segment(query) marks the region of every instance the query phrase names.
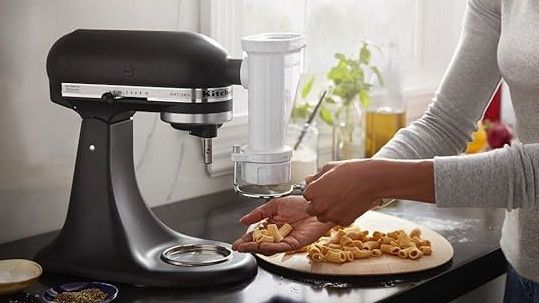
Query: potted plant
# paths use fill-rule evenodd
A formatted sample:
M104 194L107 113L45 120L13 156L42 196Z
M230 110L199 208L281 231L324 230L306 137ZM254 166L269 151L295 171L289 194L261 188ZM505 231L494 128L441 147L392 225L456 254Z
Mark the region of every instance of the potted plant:
M357 56L353 57L348 57L341 53L336 53L335 57L337 61L336 65L330 69L327 75L329 82L328 93L320 110L320 119L333 128L333 160L341 160L355 158L360 158L364 156L364 139L363 110L368 107L370 100L370 93L371 89L376 82L383 87L383 78L378 68L371 63L372 55L372 49L381 50L375 45L368 42L363 42Z
M332 128L332 160L340 160L363 157L365 152L364 143L364 134L363 111L369 106L371 88L376 84L383 87L383 79L379 68L372 64L372 50L375 49L381 52L379 47L369 42L363 41L358 55L349 57L341 53L335 53L336 63L327 74L327 93L319 110L319 118L327 125ZM311 114L314 107L313 102L307 102L308 99L316 99L309 94L315 85L315 75L309 75L300 85L291 116L293 123L302 124Z

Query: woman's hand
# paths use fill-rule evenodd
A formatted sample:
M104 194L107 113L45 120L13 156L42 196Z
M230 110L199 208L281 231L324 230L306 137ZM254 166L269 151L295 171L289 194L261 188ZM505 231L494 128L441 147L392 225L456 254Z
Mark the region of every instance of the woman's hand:
M328 163L318 174L306 178L307 185L304 191L304 198L311 202L306 210L309 215L317 216L318 220L322 222L332 222L344 226L351 224L355 219L367 211L379 205L382 198L409 199L434 203L434 172L432 160L390 160L364 159Z
M347 160L349 161L330 162L323 167L317 174L306 178L307 186L304 191L304 195L305 199L311 202L307 209L307 213L317 217L320 222L332 222L344 226L348 226L358 217L367 211L379 205L382 197L378 195L378 176L372 160Z
M314 217L307 214L306 209L309 204L302 196L289 196L282 198L274 199L259 207L239 220L241 223L247 225L253 224L267 218L269 223L273 223L280 225L286 223L291 224L293 228L290 234L285 237L281 242L274 243L268 242L257 243L252 240L252 232L248 233L233 243L233 249L242 252L252 252L267 255L283 252L297 250L316 241L335 225L331 223L321 223Z

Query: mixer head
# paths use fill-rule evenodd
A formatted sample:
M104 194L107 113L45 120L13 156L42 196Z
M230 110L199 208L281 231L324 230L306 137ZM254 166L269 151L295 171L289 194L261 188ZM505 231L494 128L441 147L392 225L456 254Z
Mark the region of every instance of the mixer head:
M94 117L108 121L122 120L132 116L136 111L161 112L161 119L177 129L184 130L195 136L210 139L217 135L217 129L224 123L232 119L232 84L239 84L241 60L230 59L226 51L215 41L203 35L189 32L124 31L114 30L76 30L58 40L49 52L47 66L52 101L75 110L83 117Z

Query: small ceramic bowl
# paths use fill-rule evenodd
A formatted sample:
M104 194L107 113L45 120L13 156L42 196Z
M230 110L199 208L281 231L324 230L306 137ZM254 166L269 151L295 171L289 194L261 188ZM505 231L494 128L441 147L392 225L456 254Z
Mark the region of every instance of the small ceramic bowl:
M0 295L12 294L22 290L33 284L41 275L43 271L40 265L32 261L23 259L8 259L6 260L0 260Z
M113 301L117 297L118 293L118 288L113 285L105 283L99 282L81 282L79 283L71 283L53 287L42 294L42 300L47 303L55 303L55 300L58 295L65 292L72 292L81 291L86 289L97 288L104 292L107 296L105 300L100 303L107 303Z

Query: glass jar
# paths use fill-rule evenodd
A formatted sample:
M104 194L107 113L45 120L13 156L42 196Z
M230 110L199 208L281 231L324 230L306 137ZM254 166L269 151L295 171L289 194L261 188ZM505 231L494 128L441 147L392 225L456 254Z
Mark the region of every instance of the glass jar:
M289 123L287 130L287 144L293 148L293 153L291 165L291 184L301 184L307 176L314 174L318 171L318 144L319 132L315 122L313 122L310 126L293 123ZM305 128L305 133L302 137L302 132ZM301 142L299 141L301 136Z
M348 105L343 107L333 128L332 157L334 161L362 158L365 156L364 138L363 115L362 109L359 102L352 102Z

